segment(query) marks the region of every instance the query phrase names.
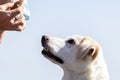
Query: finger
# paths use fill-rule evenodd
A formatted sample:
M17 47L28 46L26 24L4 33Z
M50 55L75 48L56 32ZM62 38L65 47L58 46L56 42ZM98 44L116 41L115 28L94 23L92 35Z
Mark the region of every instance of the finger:
M25 25L26 25L25 21L21 20L19 20L15 22L13 26L16 31L23 31L21 30L25 29Z
M12 8L14 5L14 3L7 3L2 5L1 6L3 10L6 10Z
M23 14L24 10L23 6L21 6L15 9L10 11L11 18L12 18L20 14Z
M11 8L11 10L17 8L23 4L23 0L18 0L20 1L15 2L14 6Z
M20 21L20 19L16 21L13 20L15 19L12 19L9 24L5 25L4 27L0 28L0 30L4 30L13 31L22 31L25 27L25 21L21 19Z
M6 5L6 9L9 9L13 7L14 5L14 3L7 3Z
M23 14L20 14L17 19L17 21L24 21L25 23L25 18Z

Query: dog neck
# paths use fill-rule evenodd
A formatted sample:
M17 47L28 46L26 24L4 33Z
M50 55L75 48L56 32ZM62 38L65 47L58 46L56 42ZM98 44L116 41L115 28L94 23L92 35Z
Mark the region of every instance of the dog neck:
M73 71L71 71L67 69L63 69L64 71L64 75L62 79L63 80L90 80L89 76L90 78L90 73L89 75L90 71L91 70L87 70L83 72L77 73L76 73ZM87 74L88 77L86 77Z
M62 67L64 72L64 76L63 76L62 80L109 80L109 78L108 71L107 71L105 63L99 63L101 64L95 63L92 65L95 67L89 67L91 68L87 69L80 71L82 70L78 71L80 70L76 71L73 71L65 67Z

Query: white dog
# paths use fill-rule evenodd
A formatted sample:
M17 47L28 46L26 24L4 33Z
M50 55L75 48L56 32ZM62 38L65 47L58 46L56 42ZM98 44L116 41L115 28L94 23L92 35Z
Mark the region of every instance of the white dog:
M103 57L103 53L101 48L99 44L92 39L88 37L85 37L76 35L65 38L67 39L62 39L50 36L44 36L46 35L42 36L41 43L43 47L42 54L47 58L56 64L57 64L62 68L64 72L64 76L63 76L62 80L109 80L109 77L106 65Z

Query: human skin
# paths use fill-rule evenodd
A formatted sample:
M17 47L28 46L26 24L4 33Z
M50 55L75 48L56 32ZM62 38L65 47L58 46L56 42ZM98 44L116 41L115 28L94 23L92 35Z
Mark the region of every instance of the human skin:
M5 33L5 31L4 30L0 30L0 44L2 40ZM8 2L11 2L11 0L0 0L0 5L4 4Z
M20 14L23 14L23 6L22 5L19 7L12 10L5 9L8 7L11 7L9 8L13 7L14 3L9 3L13 1L11 0L0 0L0 13L1 17L0 24L0 42L1 42L4 36L6 30L9 31L22 31L25 27L25 20L23 15ZM21 16L20 20L19 18L15 20L15 16L17 15L21 15L20 18Z

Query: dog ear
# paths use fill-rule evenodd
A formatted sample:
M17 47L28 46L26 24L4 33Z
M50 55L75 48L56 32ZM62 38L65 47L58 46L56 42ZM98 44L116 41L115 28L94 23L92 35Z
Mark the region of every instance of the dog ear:
M98 53L98 47L94 46L90 46L86 52L87 55L92 57L93 60L97 57Z
M91 56L92 60L93 60L97 57L99 48L97 46L93 45L89 47L82 51L78 56L79 59L84 59L88 56Z

